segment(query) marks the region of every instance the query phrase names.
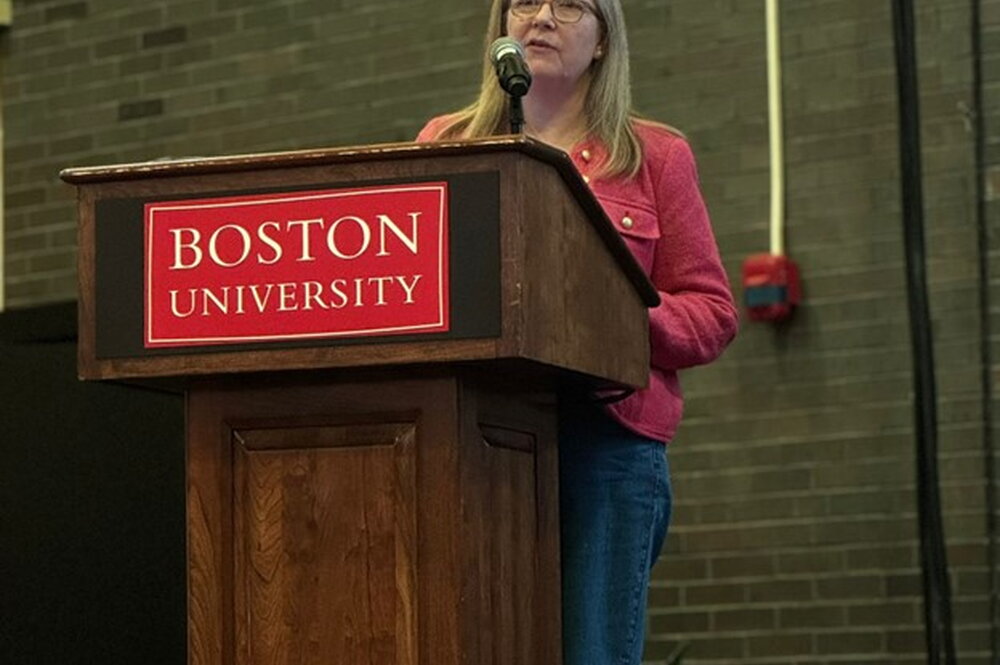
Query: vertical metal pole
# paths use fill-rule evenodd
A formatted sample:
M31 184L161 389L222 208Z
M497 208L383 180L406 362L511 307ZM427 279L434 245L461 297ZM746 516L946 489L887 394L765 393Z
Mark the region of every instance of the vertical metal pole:
M0 312L5 310L6 295L5 286L6 282L5 261L5 210L4 206L5 196L4 178L5 170L5 164L3 158L5 145L3 127L3 112L4 100L2 92L4 86L0 85ZM11 0L0 0L0 31L5 26L9 26L12 18ZM3 79L5 62L1 52L0 55L0 83Z
M928 662L933 665L943 662L952 665L955 661L947 561L941 512L937 466L937 420L933 344L926 280L919 103L919 92L916 61L915 25L912 0L894 0L892 6L897 72L902 195L907 284L914 378L918 515L924 598L924 612Z
M971 0L970 4L973 83L973 107L971 111L975 150L976 200L980 329L980 377L984 473L984 503L986 515L991 662L1000 662L1000 577L996 566L998 554L997 483L993 419L994 411L993 404L994 394L992 374L993 356L991 348L992 328L990 313L991 303L988 217L986 205L986 143L982 37L981 0Z

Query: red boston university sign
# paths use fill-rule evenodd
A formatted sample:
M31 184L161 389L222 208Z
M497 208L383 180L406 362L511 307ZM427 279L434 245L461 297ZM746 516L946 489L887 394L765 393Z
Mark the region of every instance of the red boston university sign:
M446 332L449 326L447 182L427 183L149 203L145 204L145 341L146 348L277 341L337 337Z

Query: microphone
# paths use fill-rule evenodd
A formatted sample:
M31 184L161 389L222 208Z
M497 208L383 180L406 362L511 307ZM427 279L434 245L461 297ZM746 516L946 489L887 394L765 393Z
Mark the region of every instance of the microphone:
M489 57L494 66L501 87L509 94L514 97L522 97L528 92L532 80L530 71L524 59L524 49L518 41L510 37L500 37L491 44L489 51Z

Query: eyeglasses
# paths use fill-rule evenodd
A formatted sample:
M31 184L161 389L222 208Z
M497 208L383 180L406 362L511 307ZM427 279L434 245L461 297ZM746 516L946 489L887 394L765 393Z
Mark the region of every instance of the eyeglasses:
M519 19L528 19L536 16L544 4L550 4L550 10L555 20L564 23L575 23L581 20L585 13L591 13L597 16L596 10L589 4L575 0L549 0L545 2L541 0L512 0L509 9L510 13Z

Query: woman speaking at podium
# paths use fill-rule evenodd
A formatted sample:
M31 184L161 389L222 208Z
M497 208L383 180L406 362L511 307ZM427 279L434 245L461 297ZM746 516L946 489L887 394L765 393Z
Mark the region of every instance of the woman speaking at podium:
M667 126L636 118L631 105L628 44L620 0L493 0L486 38L487 46L506 35L517 42L531 76L530 89L523 98L524 130L527 135L566 151L660 294L661 304L650 311L651 370L649 386L613 403L561 403L559 433L564 662L568 665L637 665L641 662L648 580L670 523L671 495L666 449L681 419L682 401L677 370L713 361L734 337L738 317L699 188L694 159L685 138ZM497 79L492 60L487 56L480 96L468 107L430 121L418 135L420 141L482 137L509 133L508 100Z

